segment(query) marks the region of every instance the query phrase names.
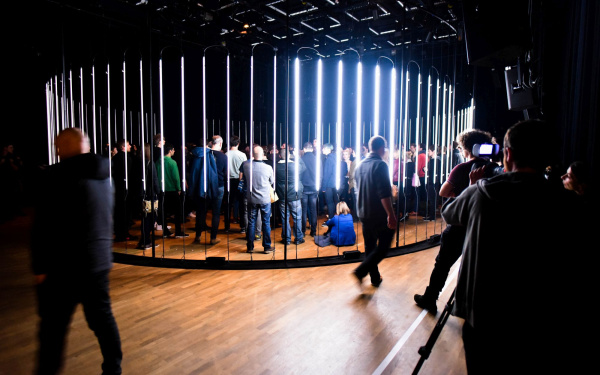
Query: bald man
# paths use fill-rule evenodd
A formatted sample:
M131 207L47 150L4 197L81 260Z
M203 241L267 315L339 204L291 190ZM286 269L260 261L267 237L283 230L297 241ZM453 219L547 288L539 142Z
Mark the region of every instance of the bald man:
M65 341L72 315L77 305L81 303L88 324L97 337L103 357L102 374L121 374L122 351L119 331L112 312L109 290L109 273L112 266L112 229L113 195L110 183L109 160L90 153L89 138L76 128L62 130L55 142L60 162L49 167L42 177L39 200L36 204L31 243L33 272L35 276L40 322L38 335L39 347L37 362L37 374L56 374L62 366ZM49 238L56 238L55 252L48 247Z
M248 215L247 248L247 252L252 253L254 250L254 244L257 214L260 210L262 221L262 243L265 253L270 253L275 250L271 245L271 236L270 219L271 215L270 186L274 184L273 175L273 168L268 164L263 162L264 156L264 151L261 146L255 145L253 149L253 158L243 163L242 168L243 177L247 188L246 192Z

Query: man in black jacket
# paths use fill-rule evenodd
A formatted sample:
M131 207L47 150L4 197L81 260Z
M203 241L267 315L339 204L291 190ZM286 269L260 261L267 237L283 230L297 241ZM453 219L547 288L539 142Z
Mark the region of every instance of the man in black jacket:
M294 244L300 244L305 242L304 237L304 232L302 232L300 222L302 214L301 204L300 200L303 192L303 186L301 182L296 179L296 175L301 176L304 171L304 164L300 162L296 163L289 156L287 149L281 149L279 153L279 160L276 166L276 192L279 198L278 203L282 220L282 241L288 244L291 244L290 212L294 223ZM286 159L288 169L286 178Z
M378 264L386 255L392 241L397 222L392 203L392 192L388 164L381 159L385 153L386 141L382 136L375 136L370 139L369 144L370 153L359 165L355 170L356 190L356 196L358 216L361 222L365 246L365 259L354 271L354 275L357 279L361 288L363 278L369 274L373 286L378 287L383 280L378 269Z
M317 219L317 197L318 193L316 187L316 158L313 146L310 142L306 142L303 147L304 153L301 160L302 160L305 166L305 170L301 175L301 180L303 187L303 191L301 199L302 213L302 233L306 232L306 224L308 216L310 227L310 235L314 237L316 233Z
M62 364L65 339L70 321L77 304L81 303L88 324L97 337L104 360L102 364L103 374L121 374L122 351L119 331L112 312L109 291L109 272L112 266L112 223L113 195L110 183L109 160L89 153L89 139L76 128L62 130L56 140L56 146L61 162L48 168L42 179L42 192L36 205L31 244L32 256L32 266L36 283L40 321L38 336L39 344L37 371L41 374L53 374L58 372ZM47 244L48 238L57 238L59 250L50 252ZM66 227L70 235L63 235Z

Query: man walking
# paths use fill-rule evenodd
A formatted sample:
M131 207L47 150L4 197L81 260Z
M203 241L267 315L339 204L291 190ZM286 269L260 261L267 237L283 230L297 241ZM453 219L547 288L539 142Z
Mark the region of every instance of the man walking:
M371 284L377 288L383 280L378 269L378 265L385 256L390 247L396 225L396 218L392 204L392 191L388 166L382 159L385 153L386 141L382 136L373 136L368 143L370 152L364 160L359 164L354 173L358 216L361 222L365 246L365 260L353 272L362 289L362 279L370 273Z

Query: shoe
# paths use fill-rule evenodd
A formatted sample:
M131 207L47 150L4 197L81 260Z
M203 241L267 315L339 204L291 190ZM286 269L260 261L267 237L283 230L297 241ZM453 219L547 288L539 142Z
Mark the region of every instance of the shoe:
M201 240L200 237L196 237L193 242L193 244L201 244Z
M255 240L260 240L262 239L262 235L258 234L255 235Z
M246 230L245 229L241 229L240 232L241 234L245 234L246 232Z
M404 222L407 218L408 220L409 215L407 214L406 214L403 216L399 219L398 218L398 222Z
M179 234L175 234L175 238L188 238L189 236L189 234L185 233L181 233Z
M168 231L163 231L163 235L162 236L163 238L167 238L173 236L173 233L167 230Z
M362 294L363 291L363 278L358 276L356 273L356 271L355 270L352 274L355 279L357 280L359 289Z
M374 282L372 280L371 284L375 287L379 287L381 284L383 280L383 279L380 275L380 279L378 281Z
M253 249L249 249L245 252L248 253L254 253L254 250Z
M429 311L430 313L435 314L437 313L437 308L436 301L432 299L425 296L426 295L415 294L414 299L417 305L418 306Z
M147 250L152 248L152 244L137 244L139 245L135 248L138 249L143 250Z
M324 227L327 227L326 223L324 223L320 226Z
M188 215L188 217L195 218L196 216L197 215L193 212L190 212Z
M216 239L215 237L215 239L211 239L210 242L211 245L214 245L220 243L221 241Z
M264 249L264 253L271 253L275 251L275 248L271 246L272 247L266 248Z
M305 243L305 239L303 238L299 239L295 239L294 241L294 244L298 245L301 244Z
M310 234L309 234L311 237L315 237L316 236L316 232L310 232Z
M435 219L427 216L423 218L423 220L428 222L435 221Z
M283 244L290 245L291 243L291 241L282 240L281 243Z

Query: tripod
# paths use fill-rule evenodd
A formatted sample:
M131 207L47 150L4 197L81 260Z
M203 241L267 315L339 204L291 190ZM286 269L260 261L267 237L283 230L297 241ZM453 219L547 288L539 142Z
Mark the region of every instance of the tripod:
M420 347L418 351L421 357L414 370L412 374L415 375L418 373L424 362L429 356L431 352L434 345L451 313L454 304L454 300L456 288L452 293L443 311L426 344L426 345Z

